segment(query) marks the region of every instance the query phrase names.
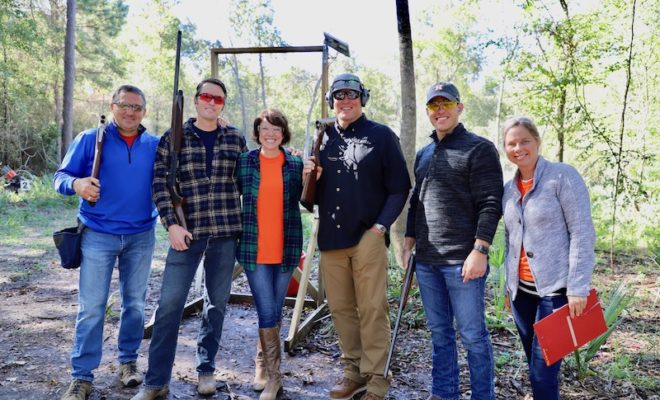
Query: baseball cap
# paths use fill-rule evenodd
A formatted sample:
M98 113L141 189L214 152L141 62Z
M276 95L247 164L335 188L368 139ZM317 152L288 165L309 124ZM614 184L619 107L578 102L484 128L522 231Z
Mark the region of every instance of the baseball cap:
M453 101L460 102L460 95L458 90L455 85L449 82L438 82L430 86L427 93L427 105L434 97L443 97L449 100Z
M330 94L342 89L349 89L361 92L361 88L362 84L359 77L353 74L347 73L343 73L335 77L333 81L330 90Z

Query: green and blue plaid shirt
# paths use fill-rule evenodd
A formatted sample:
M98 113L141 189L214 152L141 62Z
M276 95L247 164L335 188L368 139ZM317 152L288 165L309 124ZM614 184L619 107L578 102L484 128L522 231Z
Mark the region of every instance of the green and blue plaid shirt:
M242 198L242 209L241 213L243 228L237 251L237 259L244 269L252 271L256 266L258 234L257 211L257 199L260 181L260 168L259 157L260 149L256 149L247 153L241 154L238 161L238 176L237 180ZM299 202L302 190L302 172L303 164L300 158L292 155L286 150L282 149L285 156L285 161L282 167L284 197L284 244L283 261L281 265L281 271L290 271L297 267L302 251L302 226Z

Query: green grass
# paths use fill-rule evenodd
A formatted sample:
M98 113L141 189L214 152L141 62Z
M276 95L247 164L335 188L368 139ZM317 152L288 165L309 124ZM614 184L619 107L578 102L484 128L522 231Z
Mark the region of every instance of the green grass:
M0 245L19 245L23 244L32 245L25 240L30 230L36 229L41 233L46 232L50 233L55 227L61 227L75 224L75 216L78 203L78 196L63 196L57 193L52 187L50 176L36 177L31 183L30 191L16 193L0 189Z

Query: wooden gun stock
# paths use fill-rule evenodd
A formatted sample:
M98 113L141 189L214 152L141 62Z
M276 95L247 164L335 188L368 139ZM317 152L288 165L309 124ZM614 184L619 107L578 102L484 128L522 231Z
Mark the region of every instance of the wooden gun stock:
M402 285L398 310L392 337L385 368L384 371L384 376L387 377L389 372L390 365L393 354L401 319L404 310L406 306L409 293L411 287L416 265L415 262L415 256L413 252L410 257Z
M313 212L316 197L317 167L320 162L320 147L323 141L323 138L326 128L334 122L334 119L328 118L316 121L316 127L317 137L314 145L312 154L315 158L315 164L312 170L304 179L302 192L300 202L308 211Z
M181 30L177 35L177 41L175 65L175 72L173 94L172 116L170 134L170 145L169 149L170 157L169 169L166 182L178 224L187 230L187 226L183 209L185 199L180 195L177 181L179 161L179 155L181 150L183 138L183 92L178 88L181 42Z
M104 140L104 136L107 123L105 115L101 115L99 123L97 129L95 141L95 148L92 171L91 177L98 179L99 178L100 166L102 157ZM89 205L93 207L96 205L96 202L88 201Z

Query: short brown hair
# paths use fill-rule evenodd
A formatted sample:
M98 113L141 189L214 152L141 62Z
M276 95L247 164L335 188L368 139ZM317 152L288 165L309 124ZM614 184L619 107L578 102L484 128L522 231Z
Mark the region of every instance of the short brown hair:
M195 98L197 98L201 93L201 89L204 84L207 83L215 84L221 88L226 98L227 94L227 90L225 84L220 80L216 78L207 78L202 81L197 85L195 94Z
M259 127L262 121L264 120L268 121L272 125L280 127L282 130L283 137L281 145L287 144L291 138L291 133L288 126L288 121L281 111L274 109L270 108L264 110L255 118L253 126L253 138L257 143L261 145L259 138Z
M509 130L517 126L521 126L528 130L532 136L537 142L540 146L541 142L541 138L538 129L534 123L531 119L525 116L516 116L518 117L513 117L505 121L503 132L503 137L504 145L506 145L506 135Z

